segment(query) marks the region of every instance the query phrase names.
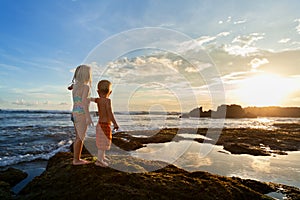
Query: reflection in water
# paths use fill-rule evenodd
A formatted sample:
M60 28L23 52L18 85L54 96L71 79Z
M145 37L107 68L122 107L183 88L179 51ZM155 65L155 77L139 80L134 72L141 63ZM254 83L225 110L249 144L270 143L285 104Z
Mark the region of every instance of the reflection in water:
M185 153L186 153L193 142L191 141L185 141L184 144L181 142L172 142L166 143L152 144L148 144L147 147L142 148L132 153L133 156L149 160L157 160L164 161L169 163L173 163Z
M201 157L199 153L187 152L181 157L181 158L176 161L176 165L181 167L182 168L189 169L187 168L193 169L197 169L200 167L207 166L211 166L212 164L212 162L210 158L208 157Z
M252 169L257 172L261 172L270 173L270 158L268 157L260 157L258 158L253 160L253 162L251 164Z
M300 165L299 160L300 156L300 152L288 152L288 155L264 156L238 155L234 155L224 150L222 146L217 146L205 143L200 143L188 140L185 141L165 143L161 144L149 144L145 147L133 152L132 155L141 158L151 160L159 160L171 163L188 171L204 171L225 176L235 176L248 179L253 179L261 181L280 183L293 186L300 187Z

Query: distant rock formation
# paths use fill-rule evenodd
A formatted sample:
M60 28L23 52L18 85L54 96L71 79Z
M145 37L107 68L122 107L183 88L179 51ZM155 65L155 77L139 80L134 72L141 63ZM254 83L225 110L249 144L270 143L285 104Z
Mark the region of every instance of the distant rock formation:
M204 112L202 107L199 107L195 108L188 113L179 116L183 118L194 117L203 118L201 117L208 118L246 118L267 117L300 117L300 107L281 107L277 106L263 107L249 107L243 108L239 105L234 104L228 105L223 105L225 104L218 106L217 111L209 110Z
M285 107L272 106L268 107L250 107L244 108L245 111L254 115L261 117L300 117L300 108L298 107Z
M256 118L257 116L244 110L240 105L233 104L231 105L222 105L218 107L216 112L215 115L216 118L222 117L223 118L225 114L226 119L227 118ZM211 116L214 118L214 115Z
M196 117L200 118L204 117L209 118L256 118L257 116L256 114L250 113L246 111L239 105L234 104L230 105L223 105L225 104L218 106L217 111L207 110L209 111L203 111L203 109L201 106L199 109L199 107L192 110L188 113L181 116L181 117L185 118L190 117Z
M201 107L199 108L195 108L189 112L189 113L184 116L181 117L211 117L211 112L212 112L211 110L207 111L203 111L203 108Z

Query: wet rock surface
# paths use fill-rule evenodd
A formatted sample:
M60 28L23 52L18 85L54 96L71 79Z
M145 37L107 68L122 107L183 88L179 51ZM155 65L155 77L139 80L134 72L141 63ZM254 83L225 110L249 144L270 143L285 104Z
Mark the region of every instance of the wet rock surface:
M21 181L27 177L27 174L24 172L20 170L13 168L9 167L11 168L5 169L7 170L0 171L0 199L5 200L12 199L13 193L11 192L11 188Z
M72 158L72 154L67 152L64 153L60 152L50 159L46 170L43 174L37 177L22 190L16 199L252 199L273 199L265 195L270 192L277 191L280 187L288 199L300 199L300 192L298 188L272 183L267 183L250 180L246 180L234 177L227 177L215 175L205 172L188 172L173 165L155 161L148 161L126 156L110 156L110 167L106 168L99 167L94 164L95 158L88 155L83 155L86 159L91 161L91 164L78 166L71 165ZM138 169L140 173L130 173L130 169L134 170ZM154 168L159 168L154 171L148 171ZM117 169L125 169L122 171Z

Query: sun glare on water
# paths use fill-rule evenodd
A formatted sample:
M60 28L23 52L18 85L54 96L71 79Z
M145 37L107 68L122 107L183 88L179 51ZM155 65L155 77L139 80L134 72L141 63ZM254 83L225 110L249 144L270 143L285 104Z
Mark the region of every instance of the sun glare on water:
M287 98L290 93L294 91L295 86L292 81L287 78L281 77L277 75L271 74L258 74L260 75L253 76L246 79L239 85L238 96L241 102L250 106L278 106Z

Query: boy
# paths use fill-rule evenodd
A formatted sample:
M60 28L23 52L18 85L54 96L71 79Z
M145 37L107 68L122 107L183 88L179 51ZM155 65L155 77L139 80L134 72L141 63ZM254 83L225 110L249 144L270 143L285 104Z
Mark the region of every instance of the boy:
M112 105L111 100L107 97L109 97L112 91L112 83L107 80L101 80L98 84L98 88L97 93L98 91L99 98L91 98L91 101L97 103L98 113L99 119L96 128L96 144L98 151L98 157L96 163L95 161L95 165L103 167L107 167L108 165L107 161L109 160L105 157L105 151L110 149L112 138L111 124L112 122L114 126L114 130L118 130L118 125L115 119L114 115L112 111Z

